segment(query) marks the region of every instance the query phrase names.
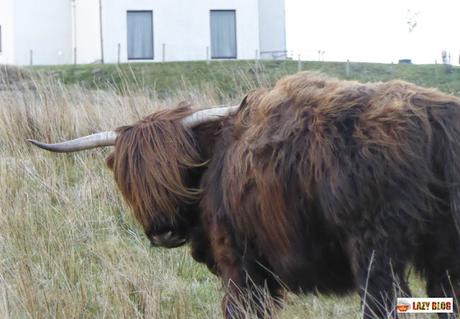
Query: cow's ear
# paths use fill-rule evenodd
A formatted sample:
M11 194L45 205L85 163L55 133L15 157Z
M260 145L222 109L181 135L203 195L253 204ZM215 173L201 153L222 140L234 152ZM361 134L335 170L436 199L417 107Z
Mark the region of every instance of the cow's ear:
M250 92L245 96L241 102L239 107L238 112L241 112L247 109L247 107L251 104L259 104L262 98L267 94L267 90L265 89L258 89Z
M240 104L239 109L242 109L246 107L248 101L249 95L248 93L243 99Z
M106 164L109 168L109 169L113 170L114 162L114 154L113 152L109 154L106 159Z

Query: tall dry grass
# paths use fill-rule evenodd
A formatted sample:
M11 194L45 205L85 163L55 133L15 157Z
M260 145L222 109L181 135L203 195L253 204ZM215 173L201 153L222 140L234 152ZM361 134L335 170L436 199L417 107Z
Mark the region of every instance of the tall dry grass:
M221 318L220 302L223 295L219 281L203 266L193 261L187 247L171 250L151 248L118 194L110 173L103 162L108 150L92 150L75 154L52 154L30 146L25 142L26 138L55 141L109 129L134 121L158 109L173 106L184 99L201 106L215 105L217 96L211 86L202 92L182 90L162 100L155 98L156 93L144 89L121 96L110 90L103 91L89 90L76 86L67 87L48 77L26 74L14 78L15 70L11 69L5 81L5 71L0 80L0 144L0 279L0 318ZM283 318L359 318L359 302L356 296L340 298L320 297L298 297L289 295L284 310L278 314Z

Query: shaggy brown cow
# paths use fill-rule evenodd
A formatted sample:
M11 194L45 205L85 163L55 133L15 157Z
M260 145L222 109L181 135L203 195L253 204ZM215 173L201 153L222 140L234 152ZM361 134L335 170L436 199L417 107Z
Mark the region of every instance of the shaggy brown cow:
M174 247L190 242L194 259L208 265L211 271L221 277L227 289L223 307L226 318L241 318L247 310L256 311L260 317L268 316L259 287L266 287L277 304L285 288L298 292L343 293L358 291L363 299L365 319L394 316L395 296L410 294L405 273L411 263L427 281L427 295L435 297L447 296L460 297L460 100L455 97L400 81L370 84L336 80L309 73L302 73L281 79L273 89L255 91L246 96L238 108L222 109L221 116L195 118L198 114L188 107L158 112L133 125L122 127L107 136L99 134L89 147L116 144L107 160L118 186L153 245ZM69 151L87 147L84 137L82 141L40 146L57 151Z

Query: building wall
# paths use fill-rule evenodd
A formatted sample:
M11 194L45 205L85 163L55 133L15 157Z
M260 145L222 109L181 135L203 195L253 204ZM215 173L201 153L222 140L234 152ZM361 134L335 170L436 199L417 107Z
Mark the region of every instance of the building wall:
M52 64L67 64L72 62L72 42L71 11L71 0L48 0L44 1L30 0L13 0L14 6L13 10L14 20L15 57L14 63L20 65L26 65L30 64L30 53L31 49L33 53L33 65Z
M199 1L177 0L171 6L171 0L140 0L136 1L118 0L103 0L104 5L103 9L104 43L105 63L115 63L118 59L118 44L120 44L121 62L127 62L127 19L126 15L128 10L153 10L154 40L154 61L163 61L163 43L165 48L164 53L165 61L202 60L207 59L207 50L210 50L210 10L221 9L236 9L237 37L237 59L253 59L259 47L258 18L258 7L257 0L203 0Z
M76 60L78 64L86 64L95 62L101 60L100 37L99 10L99 0L75 0L75 6L73 10L74 21L74 25L72 26L74 37L72 45L73 51L76 47ZM118 0L107 0L111 2L121 2ZM110 29L105 32L112 32Z
M259 0L259 32L260 44L261 58L275 58L284 57L280 54L273 51L286 51L285 12L285 0Z
M154 56L153 61L173 61L204 60L210 56L210 10L229 9L236 10L237 59L254 59L257 52L271 50L285 50L284 11L284 0L202 0L198 1L182 0L102 0L103 16L104 63L127 62L127 10L153 10ZM5 24L2 29L4 53L0 54L0 63L9 63L21 65L30 65L32 49L34 65L49 64L93 63L101 59L100 23L99 16L99 0L0 0L0 24Z
M14 54L14 26L13 3L14 0L2 0L0 3L0 14L1 38L1 44L2 48L0 54L0 64L11 64L15 63Z

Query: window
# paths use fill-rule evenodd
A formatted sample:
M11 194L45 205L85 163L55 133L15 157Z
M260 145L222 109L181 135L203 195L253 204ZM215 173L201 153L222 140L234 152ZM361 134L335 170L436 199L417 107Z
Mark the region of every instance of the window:
M211 10L210 18L211 28L211 58L237 58L236 37L236 15L235 10Z
M153 46L153 11L127 11L127 37L128 59L154 59Z

